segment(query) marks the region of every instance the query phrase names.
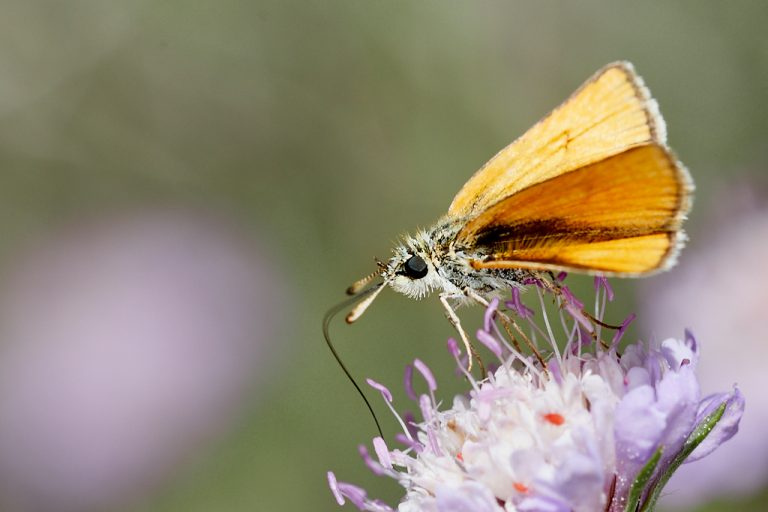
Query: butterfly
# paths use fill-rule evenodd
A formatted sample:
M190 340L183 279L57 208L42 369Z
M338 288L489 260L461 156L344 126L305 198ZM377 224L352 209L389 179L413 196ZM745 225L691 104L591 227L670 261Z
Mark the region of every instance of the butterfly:
M404 237L387 262L378 262L379 269L350 286L347 292L360 300L346 317L348 324L357 320L386 286L413 299L437 292L449 319L461 336L468 351L471 345L454 310L458 304L477 302L486 305L489 299L547 272L566 271L633 278L672 268L686 239L682 225L692 203L693 183L689 173L666 145L666 129L657 104L629 62L615 62L599 70L568 99L479 169L454 197L446 214L430 228ZM367 289L363 289L379 276L382 281Z

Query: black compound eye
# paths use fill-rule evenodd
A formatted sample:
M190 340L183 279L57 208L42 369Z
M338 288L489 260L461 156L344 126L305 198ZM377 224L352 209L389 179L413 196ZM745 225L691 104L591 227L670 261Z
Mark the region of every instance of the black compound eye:
M428 271L428 267L425 261L421 257L417 255L413 255L405 262L404 269L407 276L413 279L418 279L422 278L427 275Z

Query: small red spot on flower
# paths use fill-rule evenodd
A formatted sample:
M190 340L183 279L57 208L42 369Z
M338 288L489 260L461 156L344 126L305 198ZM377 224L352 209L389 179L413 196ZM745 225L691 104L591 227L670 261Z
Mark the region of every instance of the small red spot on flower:
M519 482L514 482L513 484L513 488L517 491L521 493L527 493L529 492L529 488L524 484Z
M686 358L683 358L680 365L682 367L687 365L691 363L690 359Z
M549 413L544 415L544 419L550 423L554 425L558 426L562 425L565 421L565 419L561 414L555 413Z
M460 452L458 453L457 453L456 457L459 461L464 462L463 456L461 452Z

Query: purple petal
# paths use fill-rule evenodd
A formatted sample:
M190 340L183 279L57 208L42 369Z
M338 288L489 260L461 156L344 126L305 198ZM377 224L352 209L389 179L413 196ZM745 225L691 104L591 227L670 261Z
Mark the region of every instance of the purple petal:
M379 391L382 395L388 402L392 402L393 398L391 392L383 385L369 378L365 380L370 386Z
M556 280L562 282L565 280L568 274L567 272L563 271L562 271L556 276Z
M395 434L395 439L407 447L413 449L417 453L421 453L424 448L422 444L414 440L407 437L404 433L400 432L400 433Z
M367 495L367 493L361 488L351 484L343 482L338 482L333 471L328 471L327 478L329 487L339 505L345 505L345 498L349 499L359 510L365 510Z
M711 395L701 401L697 418L697 425L725 402L726 406L721 418L707 436L684 462L688 463L703 458L732 437L738 432L739 424L744 411L745 401L743 396L737 387L730 393L722 393Z
M616 407L614 428L616 443L617 458L619 463L623 462L632 463L629 467L634 468L648 460L656 448L666 423L664 413L655 409L655 391L650 385L641 385L629 391L623 398Z
M419 358L415 359L413 364L415 368L419 371L424 378L428 385L428 389L431 391L436 391L437 387L436 381L433 374L426 364L425 364Z
M611 344L613 346L617 345L620 341L629 325L634 321L637 315L633 313L626 317L622 323L612 339Z
M429 396L422 394L419 399L419 403L423 418L425 423L425 427L432 452L437 455L442 455L437 438L434 426L432 424L434 417L433 405Z
M572 507L561 500L554 497L537 496L524 499L516 508L521 512L572 512Z
M387 474L383 469L381 465L372 459L365 445L361 444L358 447L358 454L362 457L365 464L374 474L378 476L382 476Z
M334 473L331 471L327 471L327 478L329 487L333 494L337 502L340 506L345 504L345 501L338 487L338 483Z
M616 408L614 428L618 474L616 496L623 496L629 491L629 487L642 466L659 446L664 446L664 451L658 467L664 467L679 451L693 428L699 400L699 387L692 368L688 366L682 368L678 371L666 371L662 377L660 366L662 362L657 353L650 353L645 367L632 367L626 376L639 382L628 391ZM655 377L652 372L659 372ZM638 384L642 381L647 384Z
M379 460L379 462L384 468L388 469L392 469L392 462L388 448L385 442L381 437L377 436L377 437L373 439L373 446Z
M418 398L414 390L413 385L413 366L409 364L405 366L404 381L404 386L407 395L411 400L416 401Z
M598 457L592 457L586 454L574 453L564 461L557 471L557 493L572 504L580 504L584 510L599 510L601 494L604 486L604 474L603 461Z
M678 372L667 372L656 387L657 401L655 408L663 413L666 418L666 425L659 440L660 444L664 446L664 453L660 465L671 459L679 451L694 428L700 395L699 384L691 367L684 367Z
M501 359L502 353L502 349L500 344L495 338L485 331L481 330L477 330L477 339L484 345L494 354Z
M688 340L684 341L671 338L662 342L660 351L670 368L675 371L679 370L683 366L690 365L695 368L698 361L698 353L695 349L696 345L695 342L689 344Z
M608 301L612 301L614 298L614 292L608 281L608 279L604 276L596 276L594 282L595 290L598 291L602 288L604 289L607 297Z
M579 301L566 285L560 288L561 290L566 304L569 304L580 310L583 309L583 303Z
M345 482L338 482L338 489L341 494L348 499L360 510L366 510L366 503L367 495L366 491L359 487Z
M411 411L407 411L402 415L409 433L415 440L418 436L418 429L416 426L416 420L414 415Z
M640 386L649 386L653 389L653 383L648 370L643 367L636 366L631 368L625 373L624 377L625 391L628 392Z
M666 359L664 359L660 353L656 351L649 351L646 357L644 366L650 376L650 381L654 386L659 382L662 377L662 371L666 366L668 364Z
M394 510L386 503L379 499L373 499L369 504L369 510L372 510L376 512L394 512Z
M698 345L696 340L691 330L687 329L686 328L684 332L685 334L685 342L693 351L698 353Z
M461 353L457 342L454 338L449 338L447 342L447 347L449 351L453 357L457 358L459 357Z
M558 363L557 360L554 359L549 362L548 367L550 373L557 384L563 384L563 377L562 372Z
M503 512L503 509L499 506L495 497L487 487L479 483L472 481L467 481L459 485L444 484L437 487L435 495L437 510L441 512Z
M495 296L490 302L484 313L484 327L485 331L490 331L494 316L498 307L499 303L499 299Z
M512 300L505 302L505 305L512 310L521 318L531 318L534 314L534 310L524 305L521 300L519 288L512 288Z
M569 313L571 317L575 319L586 331L590 333L594 331L594 327L591 321L583 314L581 306L577 306L568 302L566 302L564 307L565 311Z
M466 375L467 370L466 370L468 363L468 359L467 355L462 355L456 359L457 364L454 370L455 375L460 377Z
M577 334L577 342L573 344L572 350L572 354L576 355L582 350L591 345L593 341L590 331L586 330L579 324Z
M615 492L616 496L626 496L637 473L644 463L649 460L659 443L667 423L665 414L656 408L655 399L656 394L653 386L647 384L638 386L628 391L616 407L614 419L614 431L616 455L617 476ZM643 370L636 367L631 370Z
M588 429L575 427L572 432L573 440L577 448L562 462L553 474L539 473L533 486L538 494L558 497L575 509L582 510L601 510L601 497L605 483L604 461L593 435Z

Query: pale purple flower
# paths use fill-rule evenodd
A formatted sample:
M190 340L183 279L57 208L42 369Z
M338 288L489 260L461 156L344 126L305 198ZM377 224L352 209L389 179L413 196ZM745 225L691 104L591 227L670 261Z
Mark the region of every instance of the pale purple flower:
M768 422L768 395L765 391L768 346L764 323L768 292L764 268L768 257L768 207L764 197L755 197L746 190L730 190L715 195L717 217L701 224L707 228L696 237L697 250L688 252L675 271L663 277L644 280L639 298L642 332L650 337L687 327L695 327L696 337L704 344L703 356L696 370L704 393L726 389L736 377L740 389L749 397L749 407L740 427L739 436L711 456L707 463L684 465L671 480L662 503L667 507L687 508L714 499L760 492L768 481L768 438L765 434L765 426Z
M5 267L0 298L0 510L73 511L117 509L125 498L138 499L160 482L203 443L229 426L244 403L255 376L261 376L269 367L271 333L277 326L273 269L247 237L228 222L190 211L157 211L74 224L41 238Z
M736 433L744 401L738 390L702 398L695 375L700 347L691 335L654 344L636 343L618 351L618 341L594 343L608 332L590 323L581 302L569 292L555 296L562 312L556 329L542 308L535 313L543 318L537 324L516 293L508 306L530 329L530 337L538 343L540 352L548 349L547 366L517 352L492 320L499 302L492 301L477 339L498 357L499 367L482 381L467 375L470 391L454 398L451 407L441 408L434 395L436 385L431 371L418 361L430 392L416 397L423 421L411 426L400 417L402 448L394 448L378 437L373 441L377 461L362 449L366 464L377 474L397 479L406 492L397 509L402 512L426 511L431 512L465 511L496 512L527 511L577 512L638 510L654 504L669 476L687 456L700 459ZM359 490L339 482L331 471L328 479L335 496L346 496L359 510L391 510ZM601 317L607 299L614 294L605 280L598 279L597 317ZM389 391L380 383L374 383L396 415ZM455 342L448 348L462 371L464 367ZM563 343L558 346L552 334L563 332ZM538 286L533 293L546 293ZM408 386L413 394L409 371Z

